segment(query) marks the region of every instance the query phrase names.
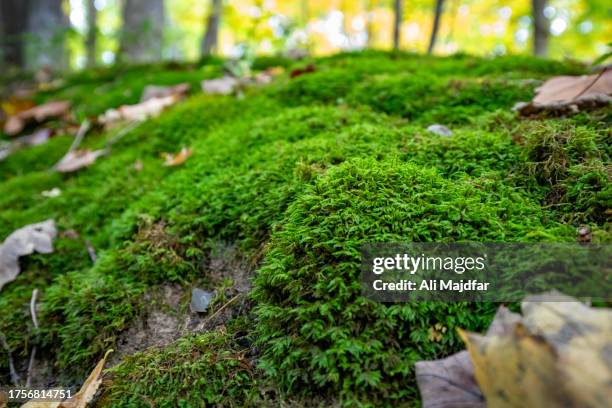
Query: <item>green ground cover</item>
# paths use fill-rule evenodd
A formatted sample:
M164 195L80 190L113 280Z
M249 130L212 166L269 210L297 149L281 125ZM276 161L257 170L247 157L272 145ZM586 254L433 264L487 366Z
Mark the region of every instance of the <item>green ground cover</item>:
M54 217L61 231L76 230L81 238L60 233L53 255L33 255L22 260L22 274L0 292L0 326L17 360L25 363L32 344L50 363L53 375L61 384L78 385L108 348L117 348L122 334L148 310L147 294L172 283L184 288L183 309L191 286L218 289L209 316L227 305L239 283L234 271L211 272L216 248L229 244L249 275L249 289L223 311L231 311L221 324L117 360L107 374L98 406L198 406L221 403L227 406L297 404L419 405L413 367L415 361L445 356L463 347L454 329L484 330L498 305L469 303L377 304L359 296L359 245L368 242L473 240L487 242L574 241L577 227L588 224L596 241L610 241L612 108L605 108L564 118L519 118L509 110L515 102L533 97L534 81L554 75L584 73L579 65L522 57L478 58L462 55L444 58L367 52L317 59L316 72L291 79L286 74L267 87L248 89L244 97L195 95L131 131L94 165L67 176L49 171L71 144L70 136L56 136L47 144L21 150L0 163L0 238L26 224ZM79 117L99 114L108 108L137 101L145 85L192 82L223 75L219 60L204 65L144 67L84 73L68 79L64 87L38 95L39 101L70 98ZM190 146L194 153L181 167L162 167L161 153L177 151ZM29 300L34 287L40 290L39 310L40 330L35 330L29 318ZM94 131L84 141L86 147L101 148L114 132ZM425 131L432 122L452 127L453 137L442 137ZM0 353L0 383L9 383L7 359ZM58 186L63 192L58 198L42 198L40 192ZM93 266L82 240L87 239L99 256ZM439 340L429 335L436 323L448 328ZM258 69L280 63L272 59L255 61ZM143 170L133 168L138 159Z

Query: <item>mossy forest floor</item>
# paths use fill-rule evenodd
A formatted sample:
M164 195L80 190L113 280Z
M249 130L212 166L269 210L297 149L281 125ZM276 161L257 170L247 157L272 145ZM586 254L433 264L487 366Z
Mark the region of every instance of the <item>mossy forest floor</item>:
M201 79L222 76L222 63L214 60L202 65L120 68L76 74L57 90L38 93L37 101L69 99L78 118L97 115L112 107L137 102L145 85L192 82L194 95L124 135L96 164L67 176L49 170L71 146L72 136L56 136L44 145L22 149L0 163L0 240L26 224L54 218L60 231L53 254L22 257L22 274L0 292L0 326L21 372L25 372L31 345L38 347L34 384L79 386L107 349L115 349L96 404L100 406L255 406L334 405L419 406L413 366L417 360L439 358L463 348L455 329L486 330L497 304L445 303L378 304L359 296L359 245L369 242L469 240L495 242L576 241L576 228L588 225L595 241L611 241L612 108L564 117L519 118L510 110L515 102L530 100L539 81L554 75L585 73L584 66L525 57L478 58L464 55L442 58L365 51L313 60L317 71L291 79L286 73L267 86L248 88L243 98L205 95L198 90ZM217 291L208 313L196 317L188 308L192 286ZM178 152L183 147L192 147L193 155L181 166L163 167L162 152ZM91 131L82 146L103 147L114 132ZM30 322L29 303L33 288L40 290L38 309L39 331ZM306 64L269 58L256 60L254 69ZM455 132L450 138L425 131L433 123L445 124ZM0 350L0 384L10 384L8 361ZM41 192L56 187L63 191L59 197L43 198ZM98 252L95 264L89 258L85 240Z

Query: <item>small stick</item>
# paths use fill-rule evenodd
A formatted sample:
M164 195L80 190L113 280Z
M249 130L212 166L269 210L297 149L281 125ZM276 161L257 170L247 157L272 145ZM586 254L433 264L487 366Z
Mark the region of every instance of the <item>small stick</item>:
M21 381L19 376L15 368L14 362L12 354L5 337L1 331L0 333L0 342L2 346L5 350L8 356L9 368L11 379L14 386L18 386Z
M36 302L38 293L38 289L34 289L32 293L30 304L30 310L32 321L37 332L39 328L36 311ZM29 388L31 385L31 380L32 376L31 376L34 365L37 348L36 346L33 346L28 365L26 381L26 388Z
M593 87L595 83L599 80L608 69L606 66L594 79L593 79L591 83L587 85L584 89L571 99L575 100L577 99L585 93L592 87Z
M77 132L76 136L68 150L62 157L53 167L57 167L68 155L77 149L80 145L90 127L90 121L86 118L81 124Z
M32 320L35 328L38 330L39 328L36 311L36 304L38 292L38 289L34 289L32 293L32 295L30 303L30 311Z
M77 149L81 143L90 127L90 121L86 118L81 124L79 128L76 136L67 153L65 154L67 154Z
M134 129L142 123L142 122L137 121L133 121L129 123L124 127L114 136L106 142L106 148L109 149L113 144L117 142L130 132L130 131Z
M93 263L95 263L97 259L97 256L94 248L90 242L89 240L85 240L85 244L91 261Z
M214 313L204 321L201 327L203 327L215 317L228 306L232 303L242 295L242 293L239 293L227 302L220 308Z

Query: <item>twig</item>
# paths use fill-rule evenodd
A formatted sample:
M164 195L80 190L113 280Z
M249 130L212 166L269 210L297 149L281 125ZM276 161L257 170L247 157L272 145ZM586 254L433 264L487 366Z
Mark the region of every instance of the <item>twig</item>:
M91 124L89 120L85 119L81 124L78 131L76 136L67 153L66 154L72 152L78 148L83 140L85 135L89 129Z
M5 337L1 331L0 334L0 342L2 346L5 350L8 356L9 369L12 383L16 386L20 385L21 380L15 368L14 362L12 354Z
M32 320L35 328L38 333L39 326L37 318L36 309L36 304L38 293L38 289L34 289L32 293L30 304L30 311ZM31 352L29 361L28 365L26 381L26 388L29 388L31 385L32 372L34 367L35 358L37 350L37 347L34 345Z
M30 355L30 357L28 365L26 381L25 387L28 388L31 386L32 371L33 371L36 353L37 352L37 348L38 347L34 346Z
M137 121L133 121L129 123L124 127L114 136L106 142L106 149L110 149L110 147L121 139L131 131L140 125L142 122Z
M34 289L32 293L32 295L30 303L30 311L32 320L35 328L38 330L39 328L36 311L36 304L38 292L38 289Z
M90 258L91 262L94 263L96 262L97 256L94 248L88 239L84 241L85 242L86 248Z
M222 311L237 299L243 294L239 293L227 302L220 308L214 313L209 317L200 325L202 328Z
M572 98L572 100L576 100L577 99L585 93L592 87L593 87L595 83L599 80L608 69L606 66L597 76L596 76L590 84L585 87L582 91Z
M68 155L76 150L80 145L90 127L90 121L86 118L81 124L73 141L71 145L68 150L62 157L53 167L57 167Z

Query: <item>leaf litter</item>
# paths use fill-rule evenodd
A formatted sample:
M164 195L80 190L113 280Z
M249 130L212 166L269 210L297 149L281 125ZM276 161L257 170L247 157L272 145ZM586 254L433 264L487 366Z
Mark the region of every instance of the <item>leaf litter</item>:
M54 220L50 219L39 223L31 224L16 230L8 236L0 247L0 291L4 285L14 280L20 272L19 262L19 258L36 252L46 254L53 252L53 241L57 234L57 230Z

